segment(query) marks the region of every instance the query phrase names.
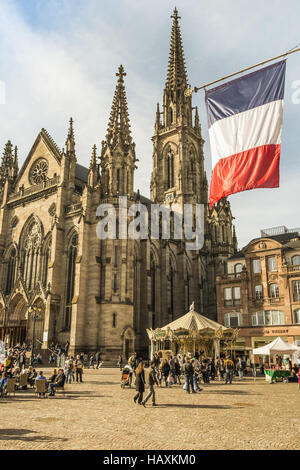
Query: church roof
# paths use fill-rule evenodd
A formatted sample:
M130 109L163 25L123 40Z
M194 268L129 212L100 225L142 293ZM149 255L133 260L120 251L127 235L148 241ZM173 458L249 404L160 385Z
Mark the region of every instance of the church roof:
M76 164L75 171L75 177L86 183L87 183L88 179L88 177L89 169L79 164Z

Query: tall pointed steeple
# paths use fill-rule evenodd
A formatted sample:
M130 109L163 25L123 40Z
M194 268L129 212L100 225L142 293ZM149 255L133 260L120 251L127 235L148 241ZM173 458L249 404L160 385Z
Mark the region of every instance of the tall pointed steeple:
M123 195L133 196L133 183L136 158L135 151L135 145L132 140L126 94L124 83L124 78L126 74L121 64L116 75L118 79L113 100L106 137L106 140L102 142L101 161L101 191L103 197Z
M69 121L69 126L68 133L66 141L66 153L69 157L71 155L75 156L75 141L73 125L73 121L72 116Z
M115 146L118 142L122 145L129 145L132 141L129 118L126 94L124 83L124 78L126 74L122 65L120 65L119 69L117 74L118 80L113 100L111 112L109 120L106 138L107 142L109 146Z
M88 182L89 186L93 188L97 185L99 177L97 159L97 148L95 144L93 147L90 163L88 175Z
M172 127L178 125L192 125L192 104L191 97L185 97L184 93L188 86L188 82L183 49L179 21L180 17L176 8L175 8L172 16L173 20L170 45L170 49L167 76L165 85L164 96L164 110L163 123L164 127Z
M187 87L187 75L185 65L184 54L183 49L180 29L179 22L180 16L178 16L178 12L175 6L173 14L171 17L173 20L170 49L168 70L166 83L166 87L170 90L176 90L180 89L184 91Z
M0 170L0 182L2 187L7 178L12 184L14 182L18 172L18 167L17 146L13 150L13 145L9 139L5 146L3 153Z

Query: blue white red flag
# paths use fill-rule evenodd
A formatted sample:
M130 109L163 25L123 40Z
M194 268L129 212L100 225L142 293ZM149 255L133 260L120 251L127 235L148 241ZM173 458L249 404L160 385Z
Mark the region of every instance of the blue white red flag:
M212 162L212 176L210 188L210 208L219 200L231 194L257 188L272 188L279 187L279 164L280 156L284 90L286 61L284 60L207 91L205 100L207 109Z

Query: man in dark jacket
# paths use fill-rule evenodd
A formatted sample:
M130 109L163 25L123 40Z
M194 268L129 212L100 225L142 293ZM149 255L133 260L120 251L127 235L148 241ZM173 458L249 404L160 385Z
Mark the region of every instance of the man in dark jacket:
M63 369L59 369L58 372L58 374L56 378L54 383L51 383L49 384L50 392L49 396L54 396L55 394L55 388L59 387L63 388L65 383L65 375Z
M190 394L190 386L191 388L192 393L196 393L193 388L193 379L194 369L192 364L190 358L187 358L187 359L183 366L183 372L185 376L186 382L186 393Z
M156 377L155 363L153 360L150 365L150 369L148 381L149 383L149 392L144 400L143 402L142 400L142 404L145 408L145 405L149 398L152 396L152 406L157 406L155 402L155 394L154 387L155 383L157 386L159 385Z

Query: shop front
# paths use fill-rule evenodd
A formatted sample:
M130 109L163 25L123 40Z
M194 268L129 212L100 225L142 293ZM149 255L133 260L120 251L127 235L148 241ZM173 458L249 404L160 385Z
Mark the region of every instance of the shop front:
M251 358L251 353L252 349L262 347L268 344L279 336L285 341L291 344L295 344L300 346L300 325L282 325L284 326L258 327L239 327L239 335L238 342L235 347L236 351L239 349L240 354L244 353L246 356ZM259 358L255 356L255 362L259 364Z

